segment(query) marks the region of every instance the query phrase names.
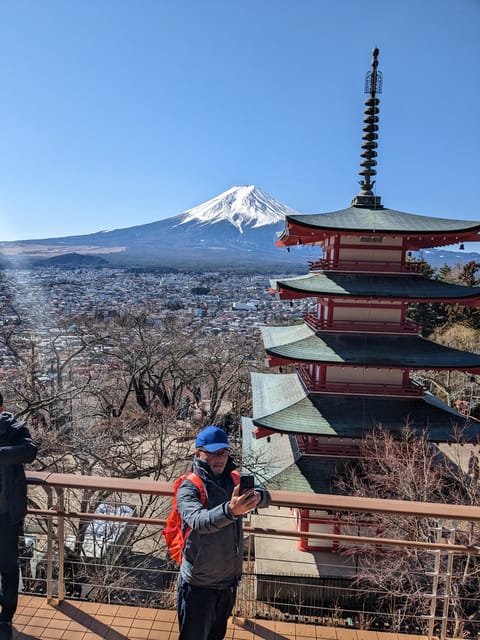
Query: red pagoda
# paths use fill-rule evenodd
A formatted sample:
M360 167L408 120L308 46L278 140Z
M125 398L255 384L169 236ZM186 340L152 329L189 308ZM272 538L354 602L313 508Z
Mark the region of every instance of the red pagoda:
M317 473L320 456L331 460L355 455L360 439L377 424L398 433L407 424L418 433L426 433L431 442L448 442L454 439L455 425L463 426L467 438L475 442L480 434L480 423L469 420L412 380L410 373L417 370L453 370L480 374L480 355L445 347L421 336L421 327L407 319L407 306L412 303L445 303L464 306L480 306L480 287L466 287L431 279L422 274L420 262L411 260L412 251L479 240L480 222L448 219L410 214L384 207L379 196L374 194L379 104L382 76L378 68L378 49L374 49L371 70L367 76L362 152L360 191L347 209L322 214L286 216L286 227L276 244L289 248L298 245L311 245L323 248L323 256L310 264L309 274L271 281L271 291L281 299L313 298L315 306L300 325L261 328L269 366L285 368L291 373L252 374L254 436L259 438L279 433L288 435L295 451L295 463L276 477L277 485L294 490L324 492L332 490L324 474Z

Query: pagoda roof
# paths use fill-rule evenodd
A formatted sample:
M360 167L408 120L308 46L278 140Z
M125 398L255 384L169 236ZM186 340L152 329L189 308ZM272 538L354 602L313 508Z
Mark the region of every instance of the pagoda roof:
M310 362L343 365L390 367L403 367L425 369L460 369L472 370L480 367L480 355L462 351L441 345L417 335L393 335L387 334L315 332L305 324L275 327L262 326L261 330L267 354L286 361L299 362Z
M427 433L429 440L436 442L455 441L455 425L465 429L465 437L471 441L477 441L480 435L480 423L469 420L428 392L421 398L349 396L326 394L308 394L296 374L266 374L252 373L253 419L254 426L282 433L355 438L360 438L369 433L374 426L380 424L398 435L406 423L419 435Z
M306 228L330 230L375 233L422 234L461 233L478 231L480 227L480 221L450 219L412 214L381 207L373 209L359 206L352 206L348 208L332 212L316 214L298 214L286 216L287 226L290 222Z
M409 274L390 275L358 273L350 274L328 272L330 273L314 273L288 278L270 280L270 286L276 293L283 289L308 296L363 297L382 299L425 300L460 300L480 297L480 287L468 287L456 284L430 279L422 275Z
M267 482L268 489L276 490L275 489L305 493L337 494L341 493L335 485L335 481L345 468L345 460L341 458L313 455L303 455L295 462Z
M346 457L316 454L303 454L299 452L295 435L287 435L279 433L272 433L269 438L255 438L255 426L250 418L242 417L242 442L244 459L260 460L262 469L259 481L263 482L269 489L277 489L307 493L341 493L336 484L335 480L344 468L347 461ZM339 449L343 446L343 438L337 445Z

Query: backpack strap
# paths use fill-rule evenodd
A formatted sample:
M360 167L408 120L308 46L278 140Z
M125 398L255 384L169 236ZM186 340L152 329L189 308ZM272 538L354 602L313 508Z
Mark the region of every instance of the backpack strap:
M203 482L197 474L192 471L187 475L186 475L185 479L190 480L196 487L199 491L200 495L200 500L203 506L207 505L207 497L205 489Z

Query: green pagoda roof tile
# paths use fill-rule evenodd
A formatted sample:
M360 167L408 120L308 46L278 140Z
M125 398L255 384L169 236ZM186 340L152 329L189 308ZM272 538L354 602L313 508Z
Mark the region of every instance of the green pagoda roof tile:
M282 279L271 279L270 286L276 291L283 288L313 296L320 295L328 295L342 297L348 297L399 298L407 300L438 299L466 299L480 296L480 287L467 287L438 280L434 280L418 275L395 275L391 276L356 273L357 274L313 273L306 275Z
M254 433L255 428L251 419L246 417L242 417L242 454L244 461L254 461L254 466L259 470L257 481L263 483L270 489L293 491L308 493L339 493L336 484L335 479L344 468L346 459L318 454L303 455L299 450L296 437L292 435L276 433L267 438L256 439Z
M271 374L260 374L251 372L252 386L252 393L254 409L253 418L273 412L278 412L304 400L307 395L303 386L300 382L297 374L287 374L283 375Z
M457 220L411 214L385 208L371 209L363 207L352 206L346 209L326 213L305 215L301 214L286 216L286 221L296 223L303 226L313 228L352 231L400 233L411 233L415 234L432 233L437 234L443 232L447 233L473 231L480 229L480 221Z
M383 397L371 397L358 395L308 394L296 374L266 374L252 373L253 419L254 426L289 434L293 433L337 437L360 438L371 431L373 426L380 424L394 433L399 433L406 423L419 435L426 432L430 440L437 442L455 441L455 426L465 427L465 438L471 441L477 441L480 435L480 423L466 418L428 392L421 398Z
M294 463L267 482L268 489L309 493L338 494L339 492L336 487L335 480L344 468L346 462L342 459L320 456L302 456Z
M474 369L480 367L480 354L466 352L441 345L416 335L391 335L387 334L314 332L306 324L283 327L275 327L265 326L261 327L265 350L270 355L296 362L314 362L332 364L364 366L409 367L424 369Z
M257 475L256 478L259 483L267 482L272 478L282 472L293 464L301 456L298 446L297 440L295 434L273 434L268 438L256 438L255 433L256 428L251 418L242 415L241 421L242 435L242 460L248 469L253 467Z

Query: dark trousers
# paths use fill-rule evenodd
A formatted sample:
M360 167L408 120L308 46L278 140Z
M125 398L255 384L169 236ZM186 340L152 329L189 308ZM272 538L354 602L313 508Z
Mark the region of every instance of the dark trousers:
M177 610L180 634L178 640L224 640L228 619L233 609L236 596L236 586L220 590L194 586L186 583L180 577L177 604Z
M11 621L16 610L18 599L19 575L18 542L18 537L22 526L12 524L9 514L0 514L0 573L1 581L0 602L2 609L0 616L0 621Z

